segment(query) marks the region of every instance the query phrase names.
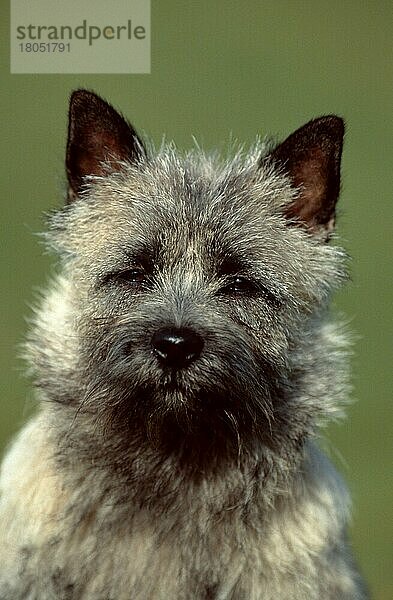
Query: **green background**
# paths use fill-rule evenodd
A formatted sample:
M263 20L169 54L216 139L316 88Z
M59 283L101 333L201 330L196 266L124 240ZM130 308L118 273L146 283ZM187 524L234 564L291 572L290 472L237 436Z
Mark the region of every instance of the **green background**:
M393 11L391 2L319 1L200 1L192 4L179 1L152 1L152 70L150 75L9 75L9 22L8 3L1 0L1 157L2 181L1 291L3 326L1 350L0 444L2 448L27 417L34 405L29 383L23 376L23 367L16 355L37 289L45 283L53 262L44 252L35 233L43 229L42 212L60 204L64 187L63 159L69 91L80 86L93 89L121 109L137 128L159 142L164 133L182 148L191 147L193 135L208 149L228 140L230 134L248 144L258 134L271 133L283 137L314 116L336 112L346 118L347 132L343 162L343 183L338 230L352 258L352 283L337 297L336 306L346 314L357 337L353 364L355 404L349 410L349 420L328 430L332 454L351 487L354 504L352 535L355 551L376 600L393 599L392 471L391 348L392 235L393 109Z

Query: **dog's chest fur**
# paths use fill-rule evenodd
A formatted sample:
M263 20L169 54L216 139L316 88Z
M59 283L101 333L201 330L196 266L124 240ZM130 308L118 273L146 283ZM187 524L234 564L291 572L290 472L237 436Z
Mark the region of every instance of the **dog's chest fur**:
M303 478L293 482L291 498L283 496L267 513L269 517L262 520L260 482L254 487L252 497L232 498L239 502L220 511L213 510L222 506L227 485L219 480L179 485L178 496L162 515L159 507L132 506L127 497L115 505L105 497L105 475L101 486L95 485L97 497L92 497L90 475L70 489L71 479L61 481L61 473L50 468L55 453L48 436L43 434L43 415L24 431L9 454L4 468L3 481L11 485L24 474L23 487L14 485L15 495L2 500L3 515L12 512L14 521L20 529L18 546L2 546L1 564L11 561L16 579L23 578L25 585L18 598L28 598L29 589L34 590L32 597L42 600L60 598L89 598L121 600L131 598L206 598L225 599L322 598L318 582L320 569L332 568L329 547L344 525L348 499L341 481L326 459L310 444L302 468ZM342 578L338 583L341 592L347 588L349 598L353 597L353 583L343 569ZM242 479L245 475L234 468L232 477ZM37 535L37 521L41 516L44 520ZM310 573L315 591L310 591Z

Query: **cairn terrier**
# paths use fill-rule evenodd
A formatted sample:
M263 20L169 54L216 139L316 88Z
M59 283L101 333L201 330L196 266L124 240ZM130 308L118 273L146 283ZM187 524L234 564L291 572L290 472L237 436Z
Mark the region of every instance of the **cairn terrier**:
M344 126L341 118L331 115L312 120L279 144L257 142L247 153L240 149L226 161L197 149L182 156L171 143L156 151L144 144L130 124L110 105L90 91L78 90L71 96L66 164L69 188L66 206L51 215L47 241L60 255L61 271L43 300L26 346L40 401L40 413L24 428L4 459L1 477L0 524L0 596L2 600L151 600L337 600L362 599L367 596L346 540L349 500L344 483L314 441L318 426L339 414L348 393L345 335L327 317L330 293L345 280L345 255L339 247L327 243L333 232L340 181L340 164Z

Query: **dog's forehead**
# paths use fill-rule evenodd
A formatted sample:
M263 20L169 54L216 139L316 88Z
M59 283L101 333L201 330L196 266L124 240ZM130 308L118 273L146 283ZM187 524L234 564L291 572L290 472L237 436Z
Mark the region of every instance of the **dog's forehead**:
M198 257L209 258L258 252L265 247L278 244L285 225L284 220L277 215L273 217L261 209L256 215L252 208L245 207L240 211L228 203L214 202L213 206L204 198L188 198L177 201L172 197L166 206L162 201L156 205L153 198L130 205L126 225L120 228L114 222L113 239L126 246L136 254L146 253L171 262L185 258L189 261Z
M169 174L162 173L159 169L148 171L139 176L132 175L123 179L121 193L118 183L113 197L130 226L130 230L138 230L140 234L169 243L179 243L185 237L190 248L205 241L210 243L214 240L242 237L248 239L248 232L254 237L271 226L272 221L284 221L281 208L291 196L290 187L286 189L282 181L277 186L277 178L262 175L256 179L254 171L232 172L197 169L189 170L179 167Z
M89 260L104 260L104 256L121 257L124 253L138 255L143 251L172 263L183 257L208 257L234 255L263 255L267 252L276 251L281 238L289 235L281 206L290 200L293 191L285 179L251 166L244 168L239 164L231 167L221 164L217 167L206 162L200 165L182 163L173 157L172 163L165 158L140 168L125 165L121 172L91 180L85 198L74 204L70 213L67 230L70 240L66 243L80 250L82 256L88 252Z

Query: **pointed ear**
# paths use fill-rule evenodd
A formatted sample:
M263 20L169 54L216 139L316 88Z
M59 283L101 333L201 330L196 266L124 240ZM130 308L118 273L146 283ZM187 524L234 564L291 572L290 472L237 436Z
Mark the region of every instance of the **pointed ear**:
M86 175L104 175L111 171L120 170L119 161L135 162L145 155L144 148L134 129L114 108L94 93L81 89L73 92L70 99L68 137L66 156L66 167L69 185L69 192L68 201L70 202L77 198L80 192L83 179Z
M333 230L335 221L335 207L340 189L340 165L344 132L344 121L335 115L321 117L311 121L297 130L271 152L270 158L288 174L294 186L299 189L299 194L292 204L286 209L286 215L290 220L294 220L305 226L310 232L321 235L327 239Z

